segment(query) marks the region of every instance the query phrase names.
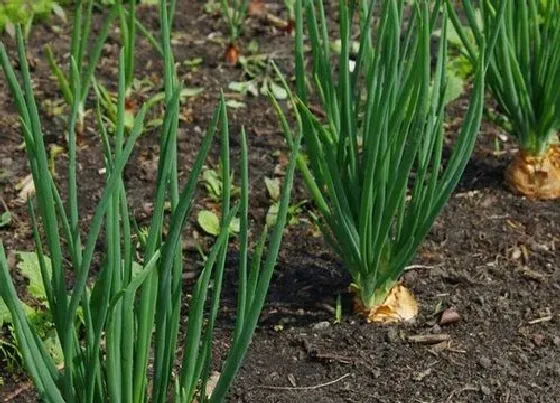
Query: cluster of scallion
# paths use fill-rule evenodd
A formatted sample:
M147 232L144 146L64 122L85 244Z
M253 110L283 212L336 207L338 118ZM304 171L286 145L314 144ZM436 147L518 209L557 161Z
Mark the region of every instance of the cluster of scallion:
M489 30L483 27L499 26L498 42L490 56L486 85L499 106L499 110L507 119L507 129L519 144L520 152L506 171L506 181L512 189L528 196L541 199L560 199L560 147L557 142L560 129L560 44L560 0L480 1L480 8L475 8L469 0L463 0L463 10L473 35L468 35L454 9L450 7L450 16L471 61L476 60L480 44L487 40ZM503 17L496 11L502 3L506 7Z
M87 41L78 37L72 43L82 50L72 52L67 99L71 107L68 119L68 199L64 202L49 167L42 127L33 92L22 31L17 28L17 50L22 76L18 79L4 46L0 43L0 62L21 119L26 152L35 185L35 202L28 202L36 249L49 308L64 355L63 368L58 368L27 320L13 283L3 246L0 241L0 295L10 311L25 366L44 402L114 402L223 401L247 349L265 299L283 235L296 163L295 152L287 168L275 226L270 236L264 230L249 264L248 217L249 202L248 153L245 131L241 130L240 197L239 206L230 206L231 177L228 116L223 96L213 116L184 189L179 189L176 151L180 109L181 84L177 78L171 44L172 6L163 0L160 5L161 45L164 62L165 112L159 135L161 152L158 165L153 214L147 232L134 233L123 173L136 141L143 132L147 106L143 106L135 116L132 129L125 132L125 103L127 84L133 71L126 48L120 51L116 121L113 136L109 137L97 96L96 118L105 158L106 183L85 238L81 230L78 179L77 131L95 65L90 65L84 77L74 56L84 55ZM195 196L199 175L216 132L220 132L222 175L221 230L193 287L188 312L183 309L183 266L181 237ZM231 219L240 217L237 316L230 349L214 388L207 396L207 384L212 371L212 341L220 301ZM105 234L103 249L97 248L101 233ZM50 257L51 269L46 268L46 257ZM184 316L189 318L185 329L182 322ZM166 204L170 206L170 212L165 219ZM182 363L178 370L175 364L178 360Z

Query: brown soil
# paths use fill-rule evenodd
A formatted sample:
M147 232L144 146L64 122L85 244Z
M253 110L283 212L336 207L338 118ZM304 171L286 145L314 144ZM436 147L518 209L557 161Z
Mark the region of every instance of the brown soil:
M492 152L497 129L485 122L476 149L458 188L422 245L403 282L414 291L420 305L420 314L414 324L376 326L351 313L350 299L345 290L349 280L339 259L333 255L305 220L288 228L261 322L239 375L230 394L230 402L560 402L560 299L560 256L556 251L560 238L559 202L535 202L509 193L503 184L503 172L511 157L512 144L504 141L502 154ZM184 104L178 153L184 181L222 87L243 77L241 70L222 61L227 43L218 44L208 39L210 33L226 31L217 17L202 13L203 1L179 1L175 26L175 50L180 73L189 87L204 87L204 93ZM242 123L249 128L252 217L257 225L263 222L268 203L263 177L273 175L286 150L270 104L262 97L245 99L248 108L230 110L234 163L239 155L238 134ZM16 217L8 228L0 229L0 236L7 250L32 249L32 240L25 208L16 201L15 184L28 173L24 153L17 147L22 141L15 112L4 81L0 79L0 195ZM142 222L147 217L145 200L150 200L159 149L156 130L142 137L125 176L135 216ZM63 34L55 33L51 25L35 25L29 39L29 57L35 66L33 73L38 101L60 99L41 52L44 43L51 43L57 56L69 50L68 26L63 26ZM80 195L84 230L98 198L103 180L98 171L102 164L99 142L93 127L86 130L79 155ZM282 70L290 74L292 38L259 18L251 20L241 41L241 50L252 38L260 44L260 53L274 53ZM216 369L227 350L232 325L236 256L232 251L224 290L226 306L222 311L215 346ZM7 400L24 402L36 400L22 373L8 373L4 362L0 362L0 375L4 380L0 396ZM161 59L142 38L139 44L137 77L161 77ZM108 82L115 82L118 35L113 32L98 72ZM64 121L44 113L42 117L47 144L62 144ZM458 127L468 100L462 99L449 106L449 133ZM154 31L158 29L156 9L144 8L139 12L141 20ZM450 325L439 325L440 311L453 307L462 319ZM335 297L343 293L343 321L333 325ZM197 71L188 70L181 62L198 57L204 60ZM418 343L408 337L421 335L442 340L437 344ZM296 198L302 201L307 197L301 182L296 183ZM14 42L5 35L1 37L13 56ZM58 159L57 172L64 173L65 157ZM218 149L216 144L209 164L216 166ZM281 8L271 8L271 12L283 17ZM65 185L63 176L57 178L64 193ZM203 196L195 211L205 204ZM187 230L191 234L195 219ZM197 255L189 251L190 261Z

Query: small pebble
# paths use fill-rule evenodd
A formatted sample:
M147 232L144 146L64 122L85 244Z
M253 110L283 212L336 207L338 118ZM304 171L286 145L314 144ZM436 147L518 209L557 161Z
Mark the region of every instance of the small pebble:
M537 333L532 336L532 340L533 342L536 346L540 346L543 345L546 339L546 338L543 334Z
M414 270L408 270L403 277L403 281L409 286L413 285L417 282L418 276L417 272Z
M521 352L518 356L518 362L520 363L527 364L529 362L529 358L528 357L525 353Z
M443 312L440 319L440 325L446 325L455 323L460 321L461 317L459 313L453 308L448 308L443 311Z
M319 322L317 323L312 326L313 330L324 330L330 327L331 326L330 322L326 321L322 321L324 322Z
M490 359L487 357L480 357L479 362L479 363L482 368L487 370L491 368L492 364Z
M399 337L397 329L393 327L390 327L387 332L386 335L386 340L390 343L396 343L399 341Z
M279 377L279 376L278 372L274 371L266 376L266 378L268 381L272 381L278 379Z

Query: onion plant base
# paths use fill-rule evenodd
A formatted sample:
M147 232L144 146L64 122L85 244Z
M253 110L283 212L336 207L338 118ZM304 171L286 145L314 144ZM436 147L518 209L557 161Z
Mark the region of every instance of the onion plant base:
M239 50L238 46L234 43L230 43L227 48L224 55L224 58L227 63L231 65L236 65L238 62L240 53Z
M379 304L370 307L364 306L358 289L351 287L350 290L354 294L353 301L353 308L355 313L359 313L366 317L368 323L386 323L405 322L413 320L418 315L418 304L413 294L403 285L397 284L391 290L383 302Z
M266 9L266 4L261 0L252 0L251 2L250 0L247 10L247 15L257 17L266 15L267 10Z
M517 193L523 194L532 199L547 200L560 199L560 145L556 144L550 146L546 153L541 156L533 156L523 151L520 151L506 170L505 175L505 179L506 183L511 190Z

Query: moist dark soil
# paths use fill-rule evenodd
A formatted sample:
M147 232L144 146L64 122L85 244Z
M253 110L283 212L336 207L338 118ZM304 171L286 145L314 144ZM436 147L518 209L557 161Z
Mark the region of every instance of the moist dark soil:
M511 193L503 186L503 172L516 148L512 140L498 139L500 151L495 146L500 130L484 121L477 146L460 183L402 279L417 297L421 313L413 324L371 325L352 313L346 288L350 281L340 260L331 252L303 211L298 222L288 227L261 321L228 401L237 402L560 402L560 304L559 203L532 201ZM217 15L204 13L202 1L178 1L174 32L174 43L178 71L188 87L204 87L203 93L183 103L178 148L181 182L185 181L222 87L227 98L245 101L248 107L230 110L233 163L238 162L240 126L245 125L249 132L252 218L255 228L261 228L269 203L263 178L280 176L288 153L270 103L263 97L242 98L226 89L229 82L245 78L242 69L222 62L226 46L224 26ZM23 150L18 118L4 79L0 82L0 197L14 217L10 226L0 229L0 236L8 251L33 249L30 222L14 186L29 173ZM56 18L34 25L28 40L28 53L47 144L64 145L64 120L49 111L46 102L61 99L43 56L42 47L50 42L59 60L67 60L69 45L69 26ZM142 224L148 219L159 150L156 128L141 138L126 173L129 201L136 219ZM80 207L83 227L86 231L104 180L99 171L103 164L100 142L90 116L79 149ZM242 53L252 39L259 44L259 53L272 55L289 78L293 72L292 37L270 23L270 19L251 17L240 42ZM232 244L215 347L216 370L229 345L235 307L236 253ZM8 371L5 361L0 361L0 399L25 402L37 400L31 385L21 370ZM155 81L152 92L161 90L161 58L142 37L138 46L137 77ZM98 71L98 79L115 89L119 35L115 30L106 44ZM468 104L468 94L448 107L448 133L451 144ZM140 7L139 17L150 30L158 32L157 9ZM197 231L195 212L210 205L202 188L185 236ZM57 179L64 196L66 156L56 159ZM187 268L196 276L197 256L191 244L186 245ZM452 308L460 317L460 321L441 325L441 312ZM334 324L334 308L337 295L342 295L343 307L342 322ZM300 179L296 181L294 198L301 201L309 198ZM268 3L270 13L286 19L281 3ZM217 168L219 146L217 141L207 164ZM3 33L1 39L15 57L14 41ZM202 57L202 63L193 70L183 62ZM98 29L104 15L96 13L93 27ZM17 286L23 290L24 279L15 274ZM329 13L335 30L336 12ZM200 236L207 245L211 239Z

